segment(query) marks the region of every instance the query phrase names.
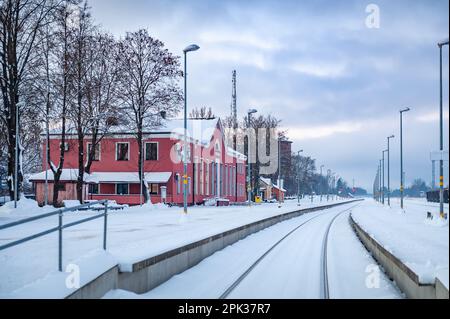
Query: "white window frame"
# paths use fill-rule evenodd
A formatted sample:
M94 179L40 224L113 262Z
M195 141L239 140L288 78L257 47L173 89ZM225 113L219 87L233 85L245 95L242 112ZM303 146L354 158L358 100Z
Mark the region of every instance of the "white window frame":
M120 196L129 196L130 194L130 184L128 183L115 183L115 195ZM118 192L117 188L119 184L126 184L128 186L127 189L127 194L118 194Z
M130 142L116 142L115 145L115 161L123 162L131 161L130 160ZM119 161L117 158L117 152L119 143L120 144L128 144L127 160L121 160Z
M145 142L144 145L144 154L145 152L144 157L145 161L159 161L159 142L154 142L150 141L152 142ZM157 159L155 160L148 160L146 159L147 151L146 145L148 144L156 144L157 146Z
M205 180L206 196L209 196L210 194L210 164L208 160L206 160L205 165L205 170L206 168L205 175Z

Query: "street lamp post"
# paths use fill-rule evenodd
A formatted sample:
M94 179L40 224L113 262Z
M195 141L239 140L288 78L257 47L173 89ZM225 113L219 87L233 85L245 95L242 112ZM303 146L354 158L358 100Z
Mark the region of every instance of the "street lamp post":
M388 206L390 206L390 139L396 138L394 137L396 136L392 135L388 137L387 138L387 148L388 146L387 153L388 156L387 161L387 172L388 170L387 179L387 190L388 202Z
M297 192L298 206L302 205L300 203L300 153L304 152L301 150L297 152L298 157L298 161L297 170L298 170L297 175Z
M324 165L321 165L320 168L320 180L319 184L320 198L320 202L322 202L323 194L322 183L323 171Z
M382 203L382 160L380 160L379 163L379 175L380 173L379 178L379 202Z
M281 208L282 204L281 193L282 195L281 178L281 135L279 135L278 140L278 207Z
M188 175L187 158L187 53L199 50L201 48L197 45L193 44L183 49L184 57L184 136L183 159L183 168L184 166L183 173L183 199L184 213L187 214L187 190L188 178L187 173Z
M389 150L384 150L382 153L382 200L383 206L385 203L385 188L386 190L385 183L385 153L389 152L387 151Z
M449 44L449 40L447 39L437 44L440 51L440 151L443 152L443 66L442 47ZM446 217L444 213L444 195L443 191L444 183L444 170L443 159L441 155L440 164L440 177L439 181L440 193L440 217L444 219Z
M331 174L331 170L329 168L327 171L327 202L329 201L330 185Z
M402 110L400 110L400 172L401 176L400 183L401 205L401 209L405 208L404 207L404 181L403 160L403 113L411 111L410 110L410 108L406 108Z
M248 205L251 206L252 198L251 176L251 158L250 154L251 148L251 133L250 135L251 129L251 115L258 112L257 111L256 109L251 109L247 111L248 125L248 129L247 127L248 132L247 136L248 140L247 162L248 166L248 174L247 181L248 187L247 185L248 201Z

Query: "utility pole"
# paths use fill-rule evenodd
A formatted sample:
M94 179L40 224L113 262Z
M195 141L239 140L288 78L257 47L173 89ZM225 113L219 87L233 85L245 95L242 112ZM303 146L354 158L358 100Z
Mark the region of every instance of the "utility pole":
M278 195L279 201L279 208L281 208L281 196L282 192L281 181L281 136L279 136L278 139L278 185L279 197Z
M297 152L298 157L298 161L297 170L298 170L297 175L297 192L298 206L302 205L300 203L300 171L301 173L300 166L300 158L301 160L300 153L304 152L301 150Z
M329 168L327 171L327 202L329 201L330 185L331 174L331 170Z
M401 181L400 185L401 203L401 208L403 211L404 207L404 181L403 160L403 113L411 111L410 110L410 108L406 108L402 110L400 110L400 167Z
M320 198L320 202L322 202L323 195L322 184L323 171L324 165L321 165L320 168L320 180L319 184Z
M387 188L388 202L388 206L390 206L390 170L390 139L392 139L396 136L392 135L388 137L387 138L387 142L388 150L387 148L388 161L387 165L388 171L388 183Z
M437 44L439 48L440 54L440 150L443 154L444 141L443 134L443 94L443 64L442 47L449 44L449 40L447 39ZM441 154L441 158L439 162L440 170L439 184L440 190L440 217L443 219L447 219L447 218L444 212L444 188L443 190L444 184L444 163L442 154Z
M236 70L233 70L232 75L232 96L231 113L233 124L232 122L233 128L233 148L236 152L237 148L237 130L238 126L237 121L237 74ZM237 172L235 175L235 195L234 193L237 202L238 196L238 186L237 188L238 181ZM237 164L236 166L236 171L237 169Z
M248 201L248 205L251 206L252 200L252 194L251 173L251 158L250 154L251 148L251 131L252 133L251 126L251 115L258 112L257 111L256 109L251 109L247 111L248 124L247 128L248 132L247 137L248 135L248 149L247 154L248 174L247 180L248 186L247 185Z
M232 73L232 97L231 114L233 122L233 129L237 129L237 73L235 69ZM236 145L234 145L235 149L236 151ZM235 143L237 142L235 141L234 141Z
M184 56L184 136L183 159L183 179L182 177L183 185L183 198L184 214L188 214L187 205L187 201L188 171L187 146L188 148L187 137L187 116L188 118L187 109L188 105L187 104L187 53L199 50L201 48L197 45L194 44L187 47L183 50Z
M385 153L389 152L386 150L385 149L382 153L382 187L382 200L383 206L385 203L385 188L386 190L385 183Z
M379 202L382 203L382 160L380 160L379 167L380 176L379 181Z

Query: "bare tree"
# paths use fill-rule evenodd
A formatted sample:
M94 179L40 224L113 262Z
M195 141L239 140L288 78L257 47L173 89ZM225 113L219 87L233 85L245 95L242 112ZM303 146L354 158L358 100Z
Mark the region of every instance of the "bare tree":
M89 120L87 127L90 133L91 147L88 151L85 169L85 173L90 173L92 164L95 157L96 148L107 133L109 132L110 128L116 124L114 120L118 115L118 98L119 70L116 59L117 55L117 45L113 37L107 34L98 33L91 42L90 51L90 58L93 62L86 76L86 105L87 116Z
M129 124L130 131L134 132L139 148L139 177L143 183L142 188L144 192L145 202L149 200L149 194L147 184L142 176L143 158L143 138L144 130L160 125L160 120L157 116L158 112L163 111L170 115L179 112L182 97L178 82L181 75L179 57L174 56L165 48L162 42L151 37L146 30L140 30L132 33L127 33L126 37L119 44L118 61L120 65L120 71L121 93L120 98L123 105L122 111Z
M47 155L48 163L53 174L53 197L52 202L54 206L58 206L60 179L64 168L67 125L67 120L70 103L73 103L74 80L73 49L72 51L74 38L72 25L74 24L71 20L76 9L71 3L65 1L64 5L60 6L57 11L57 26L54 35L56 42L53 53L55 61L54 70L54 75L52 85L55 92L55 100L53 105L55 118L60 119L59 126L59 133L61 137L59 148L59 156L58 167L53 163L50 156L51 151L50 146L50 141L47 139Z
M15 147L16 141L19 137L19 131L20 125L16 128L16 118L19 117L19 124L20 122L20 115L25 113L26 106L23 95L30 80L30 68L36 60L35 49L38 42L39 30L48 23L53 13L61 1L53 0L2 0L0 5L0 87L2 94L2 109L0 113L0 120L7 131L6 142L7 140L8 166L8 182L11 200L14 196L14 190L13 186L15 182L14 178L15 166ZM23 180L22 169L19 164L18 175L18 183L22 183ZM23 148L20 148L19 157L21 156Z
M190 114L189 117L192 119L205 119L209 120L217 118L216 117L213 112L211 107L207 108L205 105L204 107L198 108L193 109Z

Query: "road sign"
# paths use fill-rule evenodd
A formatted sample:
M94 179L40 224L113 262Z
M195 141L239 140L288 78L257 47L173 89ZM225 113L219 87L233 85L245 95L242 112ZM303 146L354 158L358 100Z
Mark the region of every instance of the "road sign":
M432 161L441 161L439 160L445 161L449 161L449 151L447 150L443 150L445 151L437 151L431 152L430 157Z

